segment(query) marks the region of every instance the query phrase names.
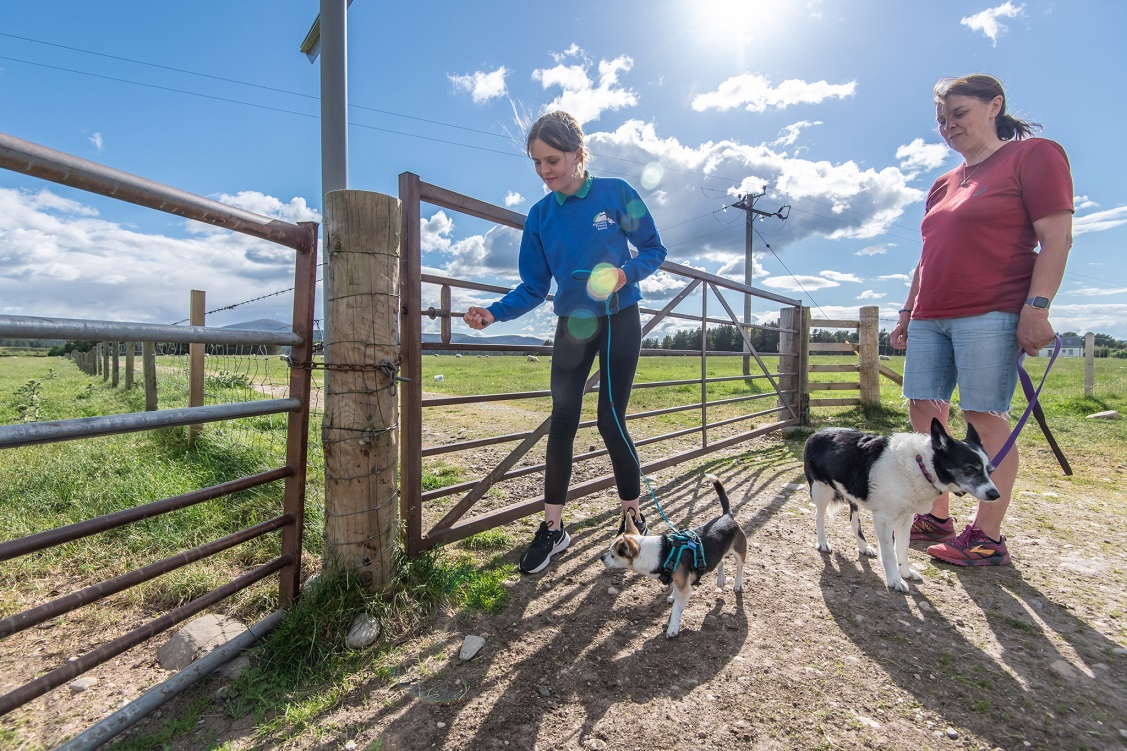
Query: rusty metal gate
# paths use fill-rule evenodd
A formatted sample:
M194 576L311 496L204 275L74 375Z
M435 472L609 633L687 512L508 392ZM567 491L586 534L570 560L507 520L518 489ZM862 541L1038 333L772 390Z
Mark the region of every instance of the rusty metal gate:
M425 410L464 404L541 398L551 395L546 391L458 396L425 396L423 390L423 355L453 351L551 353L551 347L453 343L451 322L463 313L452 309L452 289L505 294L508 288L421 273L421 211L423 203L444 208L518 230L524 228L521 214L420 181L416 174L400 174L399 190L402 203L401 286L401 334L404 382L400 402L401 456L401 511L405 524L408 550L411 555L535 513L542 507L543 497L517 501L470 517L469 513L498 483L544 471L544 463L515 467L548 432L548 418L532 430L440 445L424 445ZM801 302L667 261L660 270L683 281L683 287L659 310L643 308L643 338L665 320L692 320L701 330L701 351L642 350L642 357L660 354L701 358L700 379L635 384L634 390L700 384L699 402L646 412L627 413L625 421L641 420L675 412L697 411L701 418L696 426L634 441L639 448L696 435L700 445L642 464L642 472L648 473L705 456L714 451L805 421L800 378L806 368ZM424 459L448 453L469 451L502 444L517 444L481 478L425 492L421 483ZM780 311L779 353L756 353L745 328L722 293L724 289L739 296L738 310L746 294L784 306ZM765 379L771 390L723 400L709 400L707 386L724 381ZM706 350L708 324L734 325L744 338L745 353ZM736 376L706 377L709 357L752 357L760 372ZM772 406L710 422L709 407L773 398ZM568 500L613 486L612 474L571 486ZM747 422L764 417L771 421L717 439L709 435L721 428ZM424 318L440 320L440 342L424 342L422 334ZM424 286L438 289L438 305L423 308ZM428 514L435 501L460 495L453 505ZM575 456L576 464L605 455L605 448ZM678 312L678 307L695 296L700 312ZM709 299L717 301L725 317L709 317ZM587 394L597 388L597 371L586 383ZM777 358L777 369L769 368L764 358ZM425 517L439 515L424 526Z
M278 332L0 315L0 337L219 344L276 344L292 348L288 398L0 426L0 451L10 448L279 413L288 414L285 466L55 529L0 543L0 561L12 559L169 512L275 482L285 482L282 507L274 518L0 620L1 639L252 539L281 530L281 554L225 584L0 696L0 715L13 710L261 580L277 573L280 607L289 606L298 591L304 515L314 299L317 265L317 224L293 224L261 216L6 135L0 134L0 167L271 241L296 251L292 331Z

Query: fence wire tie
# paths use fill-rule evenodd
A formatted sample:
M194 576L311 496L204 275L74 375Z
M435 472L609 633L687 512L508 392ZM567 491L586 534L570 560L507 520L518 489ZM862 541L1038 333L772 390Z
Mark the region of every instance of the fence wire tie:
M284 361L288 363L290 367L309 370L320 369L335 371L341 371L382 372L388 380L393 394L397 392L396 386L398 382L409 382L410 379L397 374L402 362L402 357L397 357L395 361L385 360L379 363L329 363L310 361L296 361L291 357L283 357Z

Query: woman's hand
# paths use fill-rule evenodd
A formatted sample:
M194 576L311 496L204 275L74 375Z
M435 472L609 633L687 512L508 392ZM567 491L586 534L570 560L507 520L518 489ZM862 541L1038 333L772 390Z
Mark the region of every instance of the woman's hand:
M463 316L464 322L473 329L477 330L481 330L494 322L494 315L487 309L475 306L471 306Z
M1054 330L1048 319L1048 311L1034 308L1029 305L1024 305L1019 320L1017 332L1019 346L1028 356L1036 356L1040 350L1054 340L1056 335Z
M627 283L627 278L625 273L622 268L616 268L617 274L617 278L615 286L612 293L617 291L624 287Z
M899 350L905 350L907 346L907 340L908 336L907 332L911 317L907 314L900 314L898 322L890 334L890 343L893 348Z

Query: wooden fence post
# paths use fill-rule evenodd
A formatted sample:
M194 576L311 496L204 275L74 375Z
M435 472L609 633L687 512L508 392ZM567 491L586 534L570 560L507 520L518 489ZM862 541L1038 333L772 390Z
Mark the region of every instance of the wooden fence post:
M381 590L392 580L398 521L398 403L395 378L399 359L399 289L400 201L392 196L356 190L342 190L326 193L324 211L324 244L328 273L326 316L333 328L326 331L326 366L333 371L327 380L322 433L325 467L325 567L356 571L372 592Z
M780 309L779 362L779 389L793 392L779 399L778 406L783 407L789 405L799 417L800 424L804 425L808 424L808 373L808 364L809 312L808 308L789 307Z
M100 342L101 352L101 362L102 366L101 370L104 382L109 380L110 373L109 352L110 347L109 342Z
M202 406L204 401L205 356L205 347L203 343L194 342L189 344L189 407ZM190 296L190 326L205 326L206 291L192 290ZM202 428L202 424L193 424L188 426L188 440L189 446L194 445L195 440Z
M880 404L879 342L879 306L865 306L860 308L858 343L858 348L860 383L860 398L862 406L876 406Z
M1085 383L1084 392L1086 397L1092 397L1094 392L1094 332L1087 332L1084 337L1085 363Z
M145 392L145 411L156 411L158 404L157 382L155 358L155 342L143 342L142 347L142 361L143 381Z
M111 385L113 388L117 388L119 384L120 366L120 342L110 342L112 350L112 370Z
M132 389L135 363L135 342L126 342L125 365L125 382L124 386L127 391Z

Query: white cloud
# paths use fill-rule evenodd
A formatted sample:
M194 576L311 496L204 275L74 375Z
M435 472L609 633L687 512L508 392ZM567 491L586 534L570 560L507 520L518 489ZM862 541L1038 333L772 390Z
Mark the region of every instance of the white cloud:
M857 296L857 300L879 300L887 297L886 293L878 293L871 289L864 291Z
M597 66L597 78L594 82L590 75L591 64L581 50L573 44L567 52L553 55L557 63L556 67L533 70L532 79L539 81L545 90L555 87L562 89L562 93L546 106L545 112L560 109L569 113L582 124L597 120L606 110L616 110L637 105L638 99L635 92L619 85L619 74L632 70L634 60L625 54L609 61L601 59ZM575 57L581 59L579 63L567 65L562 62L565 57Z
M819 271L820 276L838 282L854 282L859 283L863 281L862 279L852 274L828 270Z
M691 102L693 110L700 112L712 109L725 111L741 106L752 112L762 112L768 109L784 109L789 106L799 104L815 104L832 97L843 98L854 95L857 82L833 85L823 80L811 83L796 79L785 80L777 87L773 87L767 78L758 74L743 74L728 79L721 83L716 91L696 95Z
M864 256L883 255L887 254L889 245L883 244L878 244L863 248L855 253L856 256ZM893 248L896 244L890 244Z
M1016 6L1009 0L998 6L961 19L960 23L975 31L981 32L992 41L992 45L996 47L998 35L1006 30L1005 25L1001 24L998 19L1003 18L1014 18L1020 16L1025 8L1024 4Z
M1088 296L1109 296L1127 293L1127 287L1121 288L1102 288L1084 287L1068 291L1069 295Z
M420 217L420 248L422 252L449 252L451 245L450 236L454 228L453 220L444 211L439 210L428 219Z
M38 193L0 188L0 255L0 310L7 314L166 323L186 318L190 289L205 290L209 309L240 303L292 287L295 252L279 245L208 225L198 225L206 231L184 231L183 236L173 237L142 232L125 223L101 218L92 208L41 189ZM222 201L286 221L320 219L301 197L287 202L260 193L243 192L233 196L220 195ZM263 317L287 320L292 312L292 300L283 294L246 307L240 306L208 318L215 325Z
M1089 331L1108 334L1117 338L1127 338L1127 304L1116 304L1102 303L1082 305L1062 304L1055 303L1052 307L1052 322L1058 331L1074 331L1082 333Z
M1074 196L1074 209L1078 211L1080 210L1092 208L1097 208L1100 204L1090 199L1086 196Z
M912 277L908 274L891 274L887 275L877 276L877 280L896 280L903 281L907 283L910 283Z
M449 79L457 89L471 93L472 101L478 105L508 94L505 80L508 70L503 66L492 72L477 71L471 74L461 75L448 75Z
M811 291L839 286L838 282L826 278L806 275L794 275L792 276L772 276L765 279L761 282L762 286L798 293Z
M923 199L924 192L908 185L906 176L896 167L863 168L853 162L819 162L783 154L764 144L746 144L730 140L689 144L660 136L656 125L630 119L613 131L590 131L586 141L596 156L594 169L612 172L641 169L641 165L661 164L661 177L649 190L633 179L651 210L669 252L669 260L740 282L744 280L746 245L744 214L739 210L718 211L727 192L740 192L731 183L738 179L743 186L768 186L771 191L757 202L755 207L774 212L785 202L794 206L786 222L773 218L755 223L762 235L754 236L753 286L798 293L864 281L860 277L836 272L799 277L796 283L765 248L765 240L780 257L793 245L808 240L862 239L879 237L901 218L906 208ZM470 279L498 278L514 284L520 233L496 228L476 242L456 246L457 228L448 235L451 245L443 259L424 259L432 263L442 263L446 274ZM682 278L658 280L655 276L642 285L647 300L657 308L684 283ZM909 270L918 259L918 248L899 248L885 242L887 267ZM497 295L481 294L475 304L497 300Z
M1115 208L1082 216L1075 217L1073 223L1073 235L1077 236L1085 233L1103 231L1115 228L1127 223L1127 206L1120 206Z
M508 191L504 199L504 205L507 207L511 207L519 205L525 201L525 198L519 193L512 191Z
M823 124L822 121L812 121L804 120L785 126L780 132L780 136L770 145L778 147L785 147L793 145L797 140L802 130L809 127Z
M102 134L99 132L95 132L89 139L91 143L95 146L95 148L98 153L102 153L104 148L104 144Z
M951 152L948 146L944 143L925 143L922 138L916 138L909 144L900 146L897 150L895 156L900 162L900 169L906 172L928 171L940 167L946 160Z

